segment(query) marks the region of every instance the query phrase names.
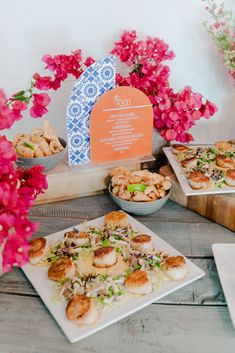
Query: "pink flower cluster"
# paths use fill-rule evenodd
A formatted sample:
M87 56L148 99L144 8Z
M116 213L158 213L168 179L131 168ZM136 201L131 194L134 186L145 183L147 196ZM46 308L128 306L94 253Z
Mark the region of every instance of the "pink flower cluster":
M161 63L165 60L172 60L175 56L173 52L169 50L169 46L162 40L155 38L147 37L146 41L141 40L137 40L137 36L135 31L128 32L126 30L121 37L120 41L116 42L114 47L111 53L117 55L120 60L130 67L129 75L126 78L119 74L117 76L117 85L126 85L135 87L143 91L148 96L152 95L154 91L165 90L165 88L169 86L168 80L169 76L169 67Z
M175 140L180 142L187 143L193 140L193 136L187 132L200 118L204 117L207 119L214 115L217 110L216 106L207 100L203 105L201 94L192 92L191 87L187 86L180 92L174 93L172 89L168 89L165 93L160 93L154 97L152 97L152 102L155 98L154 109L154 125L156 129L161 131L161 136L167 141L171 141Z
M44 191L47 187L46 175L42 174L43 167L39 165L33 167L27 171L21 168L17 168L15 164L17 157L11 143L7 140L5 136L0 135L0 246L3 245L3 251L2 253L3 259L2 263L4 272L10 271L13 266L21 266L28 261L28 240L36 229L38 224L30 222L28 216L29 210L38 194ZM0 90L0 129L4 129L9 127L19 118L20 112L26 108L25 103L20 101L14 101L10 108L6 105L6 98L2 90Z
M144 92L149 98L154 108L154 125L156 129L160 131L162 137L167 141L171 141L176 140L184 143L193 140L193 136L187 132L200 118L204 117L208 119L217 111L216 106L207 100L204 104L201 94L193 92L190 87L186 86L182 91L175 93L169 86L169 75L170 71L169 67L163 64L165 60L170 60L174 58L174 54L165 42L157 38L147 37L145 41L138 39L135 31L125 31L118 42L116 42L114 47L111 52L119 57L120 61L126 64L129 68L129 72L127 76L117 75L117 83L122 86L125 85L137 88Z
M34 118L42 118L48 111L47 107L50 102L50 97L46 92L40 93L34 93L35 88L41 91L51 89L56 90L61 87L61 83L70 75L71 75L78 79L83 72L85 67L89 67L95 60L88 56L84 62L84 67L81 63L82 58L81 54L81 50L77 50L69 55L62 54L53 56L49 55L45 55L42 60L46 64L45 68L52 72L53 76L42 76L38 73L35 73L29 89L25 91L21 91L15 94L6 101L5 97L4 95L5 103L5 109L12 111L12 116L9 120L9 114L7 114L8 118L8 128L13 124L15 120L18 120L22 117L20 113L23 110L27 109L28 105L32 100L32 105L30 109L30 115ZM5 115L2 110L2 115Z
M71 75L78 79L83 72L84 71L81 62L82 58L81 54L81 50L77 50L70 55L66 55L62 54L53 56L49 55L45 55L42 59L46 66L45 68L49 70L53 73L53 77L47 76L41 77L37 72L34 76L35 83L35 87L41 90L47 90L52 89L56 90L61 87L61 82L67 79L68 76ZM91 57L87 57L83 64L88 67L95 61Z
M12 104L13 105L9 106L5 95L3 91L1 89L0 92L0 130L6 129L11 127L15 121L20 120L22 117L21 112L27 109L27 105L26 103L19 100L15 100Z
M47 113L48 111L46 107L50 102L50 98L48 94L44 93L39 93L41 94L33 94L33 98L34 98L32 102L33 105L32 106L30 109L30 115L35 118L41 117Z

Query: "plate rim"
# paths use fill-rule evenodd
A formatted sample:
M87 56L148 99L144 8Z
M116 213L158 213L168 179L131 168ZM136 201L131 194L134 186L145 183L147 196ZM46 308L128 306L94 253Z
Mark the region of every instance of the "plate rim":
M172 148L171 146L169 147L163 147L163 151L167 158L167 159L171 166L183 191L186 196L206 195L229 194L235 193L235 187L231 187L227 186L224 188L218 188L214 187L211 189L207 189L195 190L191 189L189 185L186 177L182 169L179 165L177 161L173 155ZM189 145L189 147L198 147L209 146L213 146L213 144L203 144L195 145L197 144L193 145Z
M229 312L230 318L234 327L235 327L235 312L233 313L232 314L232 309L230 305L230 295L229 297L228 294L228 289L224 282L223 273L222 275L223 270L221 269L220 260L218 262L218 258L219 256L218 251L220 247L231 247L231 245L234 245L235 248L235 243L213 243L212 245L212 249L216 266L219 278L223 291L226 301L227 307Z
M121 210L117 210L126 214L130 223L137 223L132 227L139 225L141 228L159 238L168 248L174 252L185 257L187 262L189 262L196 272L197 269L198 274L193 276L191 279L180 282L175 282L178 286L175 288L168 289L167 293L162 293L159 297L158 292L155 293L157 298L148 298L142 303L130 310L127 306L126 312L112 319L101 325L97 328L96 326L89 326L90 330L87 332L77 337L72 338L67 329L60 322L60 318L58 318L51 307L53 304L52 300L46 295L44 294L43 289L39 288L38 287L36 278L29 274L27 268L30 272L31 263L28 263L21 268L27 278L33 286L36 291L51 315L67 338L72 344L96 332L97 332L110 325L121 320L126 317L142 309L156 301L193 282L201 278L206 274L201 268L196 265L189 259L185 256L163 239L159 235L131 216L128 213ZM44 238L50 237L49 238L55 237L59 233L65 232L69 230L73 227L80 226L94 222L103 220L104 216L96 218L70 227L48 235Z

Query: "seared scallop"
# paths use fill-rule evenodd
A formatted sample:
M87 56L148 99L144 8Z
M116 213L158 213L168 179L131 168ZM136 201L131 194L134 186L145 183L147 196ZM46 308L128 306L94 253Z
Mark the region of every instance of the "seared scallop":
M221 154L220 154L216 156L216 162L217 166L218 166L222 168L234 168L234 162L231 158Z
M189 174L189 183L192 188L197 190L202 189L204 189L210 187L211 183L210 178L206 176L202 173L198 171L194 171Z
M186 276L188 271L185 259L183 256L172 256L174 257L170 257L166 258L161 268L166 275L172 279L172 280L177 281L183 280Z
M143 253L152 252L154 249L152 238L150 235L141 234L132 238L131 243L131 248L135 250Z
M70 258L62 257L61 258L53 262L50 267L48 271L48 275L49 279L56 281L62 281L66 279L68 279L74 276L75 274L75 267L71 259Z
M235 187L235 169L230 169L226 171L225 176L225 182L228 186Z
M46 239L42 237L31 240L29 243L30 244L29 255L29 260L31 264L35 265L40 262L42 258L46 248Z
M117 211L113 211L105 215L104 219L105 225L108 228L127 227L129 226L128 219L127 215L123 212Z
M80 295L78 294L74 296L69 300L69 301L66 308L66 314L67 318L75 323L80 324L88 324L88 325L92 324L99 319L99 311L95 302L88 297L84 295Z
M89 243L90 239L88 234L84 232L79 232L75 230L71 231L69 231L64 234L66 244L70 246L72 245L77 246L81 246L86 245Z
M231 151L233 149L232 145L228 142L224 141L218 141L215 143L215 147L219 150L227 152L227 151Z
M197 158L193 157L191 158L190 158L183 160L180 162L182 166L182 167L186 169L186 171L190 171L191 170L197 166Z
M107 268L113 266L117 261L117 256L116 252L114 248L110 246L106 247L103 247L98 249L94 251L93 264L95 267L102 268Z
M183 145L179 144L174 144L170 147L172 147L172 151L174 154L178 154L183 152L187 152L189 148Z
M142 295L151 293L152 291L152 283L148 273L142 270L137 270L128 275L125 281L125 286L128 291L134 294L138 294Z

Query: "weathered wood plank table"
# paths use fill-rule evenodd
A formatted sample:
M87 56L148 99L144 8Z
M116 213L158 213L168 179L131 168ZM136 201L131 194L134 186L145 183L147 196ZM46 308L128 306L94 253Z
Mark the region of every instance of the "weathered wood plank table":
M212 254L211 244L218 242L235 242L235 234L228 230L170 201L166 206L154 214L136 218L142 222L203 269L206 273L205 277L170 295L142 310L75 344L70 344L21 270L16 269L0 278L0 353L62 353L85 352L89 353L108 352L135 353L139 352L150 353L195 353L230 353L235 352L235 330L232 325ZM107 195L102 195L35 207L31 211L31 220L41 222L36 235L44 236L87 220L99 217L116 208Z

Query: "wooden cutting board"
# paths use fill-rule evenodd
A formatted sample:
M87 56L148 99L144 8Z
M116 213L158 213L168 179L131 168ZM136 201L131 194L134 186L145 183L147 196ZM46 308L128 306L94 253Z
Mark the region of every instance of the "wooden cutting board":
M165 176L170 176L172 181L172 186L170 198L173 201L211 220L228 228L233 231L235 231L235 193L231 194L200 195L194 196L186 196L181 188L176 176L170 165L167 165L160 168L160 173Z

